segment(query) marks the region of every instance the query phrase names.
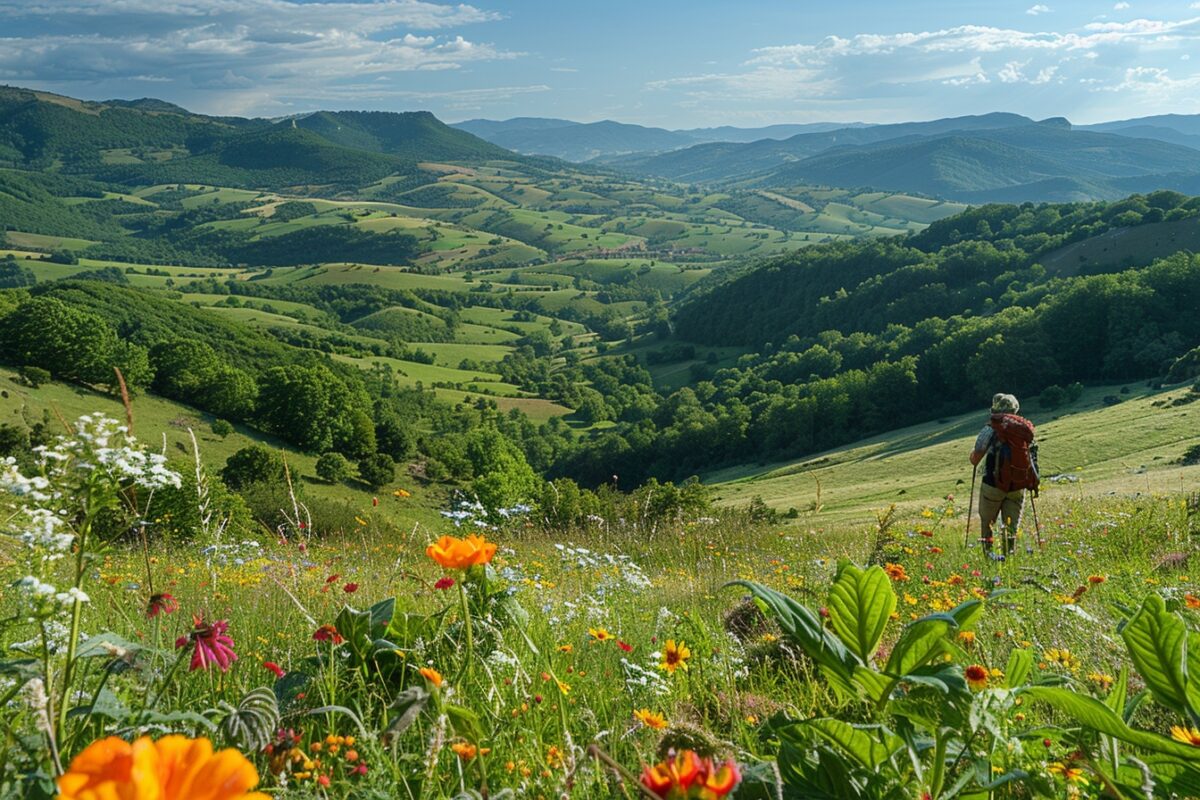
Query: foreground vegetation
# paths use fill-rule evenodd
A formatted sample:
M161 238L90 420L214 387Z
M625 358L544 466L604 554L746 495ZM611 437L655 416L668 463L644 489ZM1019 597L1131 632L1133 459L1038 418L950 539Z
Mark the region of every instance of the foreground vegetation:
M734 796L972 797L1155 797L1192 795L1200 777L1200 746L1186 653L1200 588L1191 576L1198 508L1183 495L1104 499L1052 490L1039 501L1041 531L1025 525L1019 551L1008 563L985 560L975 542L963 543L964 498L940 498L909 518L881 508L876 523L815 532L760 524L735 512L646 528L635 519L596 519L583 528L550 528L518 521L462 539L438 538L450 523L400 532L374 524L368 503L353 534L333 536L301 506L291 524L268 536L235 536L219 517L204 520L183 539L166 535L154 499L183 479L125 440L120 423L93 417L48 451L40 469L5 468L7 620L5 628L4 792L27 797L52 794L50 780L89 742L108 734L182 732L237 749L253 762L267 792L287 786L287 796L448 797L465 792L490 796L637 796L639 770L680 749L736 764L742 781ZM200 509L207 502L204 485L191 490Z

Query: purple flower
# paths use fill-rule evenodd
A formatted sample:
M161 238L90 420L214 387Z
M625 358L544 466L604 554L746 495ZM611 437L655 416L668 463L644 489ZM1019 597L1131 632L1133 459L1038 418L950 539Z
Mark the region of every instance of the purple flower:
M192 644L194 648L190 665L190 671L201 669L206 670L215 665L224 672L228 670L232 662L237 660L237 656L233 650L234 642L227 634L228 620L222 620L206 623L201 616L193 615L194 627L190 633L177 639L175 645L177 650Z

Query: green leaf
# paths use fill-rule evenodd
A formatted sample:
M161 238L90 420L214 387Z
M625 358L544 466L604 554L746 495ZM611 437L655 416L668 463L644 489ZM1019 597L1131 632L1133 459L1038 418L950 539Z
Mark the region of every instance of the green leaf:
M865 663L873 656L891 615L895 611L897 599L889 578L881 567L874 565L865 571L848 562L842 562L829 594L828 605L832 627L849 649Z
M100 690L92 704L84 706L75 706L68 711L68 717L83 717L102 716L122 723L129 717L129 708L106 686Z
M762 605L776 620L785 634L795 643L815 662L837 677L843 686L850 686L854 668L862 665L857 656L850 652L841 639L825 630L818 615L805 606L782 594L755 582L738 580L725 585L737 585L748 589Z
M1188 687L1188 659L1187 654L1188 632L1185 624L1178 616L1167 611L1163 598L1156 594L1148 595L1138 612L1124 624L1120 632L1134 665L1157 702L1180 715L1185 715L1191 710Z
M878 671L865 667L856 667L853 672L853 679L865 692L870 699L879 703L883 698L884 694L890 690L893 684L892 680Z
M375 639L383 638L391 623L395 608L395 598L391 597L378 602L371 606L368 611L369 617L369 632L370 638Z
M76 654L78 658L101 657L114 658L117 651L124 651L128 653L133 653L144 649L142 645L131 642L116 634L109 632L105 632L89 638L80 645Z
M960 604L948 612L955 621L959 630L970 630L978 619L982 616L985 607L980 599L969 599Z
M354 722L364 740L369 737L367 730L359 716L352 710L346 707L339 705L327 705L307 711L307 715L311 716L326 713L338 713L348 717Z
M154 711L146 711L139 717L139 727L158 725L167 730L177 730L181 723L190 723L198 728L204 728L211 732L215 732L218 728L215 723L199 713L190 711L174 711L165 713Z
M861 729L841 720L830 718L820 718L806 721L800 724L808 728L855 760L866 769L875 770L895 753L904 746L903 739L880 728L873 728L871 733L878 733L878 738Z
M1023 689L1021 693L1046 703L1073 719L1081 726L1115 738L1146 750L1176 757L1189 762L1200 762L1200 748L1196 748L1155 733L1133 729L1105 704L1093 698L1084 696L1065 688L1033 686Z
M1034 661L1033 654L1027 649L1014 649L1010 654L1005 670L1005 686L1009 688L1016 688L1025 682L1031 673Z
M383 740L386 747L392 737L399 736L412 725L427 706L431 698L430 693L422 687L413 686L398 694L390 709L396 714L390 722L383 735Z
M741 767L741 780L738 785L736 795L739 800L782 800L784 793L783 781L779 767L774 761L758 761Z
M221 724L227 736L241 746L243 750L260 751L270 742L279 726L280 714L275 694L271 688L259 687L244 695L236 707L223 702L221 705L226 714Z
M360 611L346 604L339 613L335 620L335 628L345 641L353 656L356 664L362 663L371 647L372 638L370 634L372 626L371 611Z
M485 734L480 718L474 711L463 706L452 704L445 704L443 709L456 733L477 744L484 740Z
M902 677L931 661L945 651L945 635L956 624L954 618L946 614L936 614L921 618L906 626L890 655L885 671L895 677Z
M1127 720L1124 716L1124 711L1127 700L1129 671L1128 665L1122 665L1120 672L1104 702L1106 706L1116 714Z
M285 712L289 712L303 700L298 696L306 693L309 685L313 679L311 675L298 671L290 671L276 681L273 687L277 706Z

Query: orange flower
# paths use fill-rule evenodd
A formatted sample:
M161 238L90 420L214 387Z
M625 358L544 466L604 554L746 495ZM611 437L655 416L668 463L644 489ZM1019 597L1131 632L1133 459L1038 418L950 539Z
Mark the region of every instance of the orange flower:
M666 643L664 650L660 667L673 674L677 669L681 668L686 671L688 668L686 661L691 655L691 651L682 640L677 643L673 639L669 639Z
M701 759L694 751L686 750L671 755L657 765L645 767L641 777L642 786L660 798L670 798L698 797L707 800L718 800L730 794L740 781L741 775L735 762L730 761L718 766L709 758Z
M897 563L888 563L883 567L886 573L894 582L901 582L909 580L909 577L904 566Z
M1171 731L1172 738L1182 743L1195 747L1200 747L1200 730L1178 726L1172 726Z
M1186 606L1191 609L1200 609L1200 598L1188 592L1184 597Z
M1097 585L1105 583L1107 579L1105 575L1093 574L1088 576L1088 581L1090 584Z
M989 676L988 670L984 667L979 665L970 665L965 670L964 674L969 687L973 690L980 690L986 688L988 684Z
M464 762L473 760L478 755L486 755L491 752L490 748L480 748L468 742L456 742L451 744L451 750Z
M440 687L443 683L443 676L435 669L427 667L423 667L418 672L431 684L436 687Z
M444 568L466 570L472 566L489 563L495 555L497 545L475 534L470 534L464 539L444 535L435 543L427 547L426 554Z
M646 727L657 730L665 729L668 725L665 717L661 714L650 711L647 707L633 711L633 716Z
M114 736L95 741L75 757L66 773L57 779L60 800L92 800L96 798L154 798L158 800L270 800L267 794L248 791L258 784L258 775L254 766L238 750L228 749L215 753L208 738L189 739L180 735L168 735L155 742L145 735L131 744Z

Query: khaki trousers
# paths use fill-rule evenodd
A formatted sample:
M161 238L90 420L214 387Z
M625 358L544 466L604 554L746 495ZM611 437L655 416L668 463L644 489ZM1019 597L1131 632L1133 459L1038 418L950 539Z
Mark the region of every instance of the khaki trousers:
M1016 533L1021 517L1025 494L1023 490L1018 490L1007 493L996 487L982 483L979 498L979 511L985 551L990 551L993 537L993 526L999 516L1006 533L1006 549L1009 553L1014 549Z

